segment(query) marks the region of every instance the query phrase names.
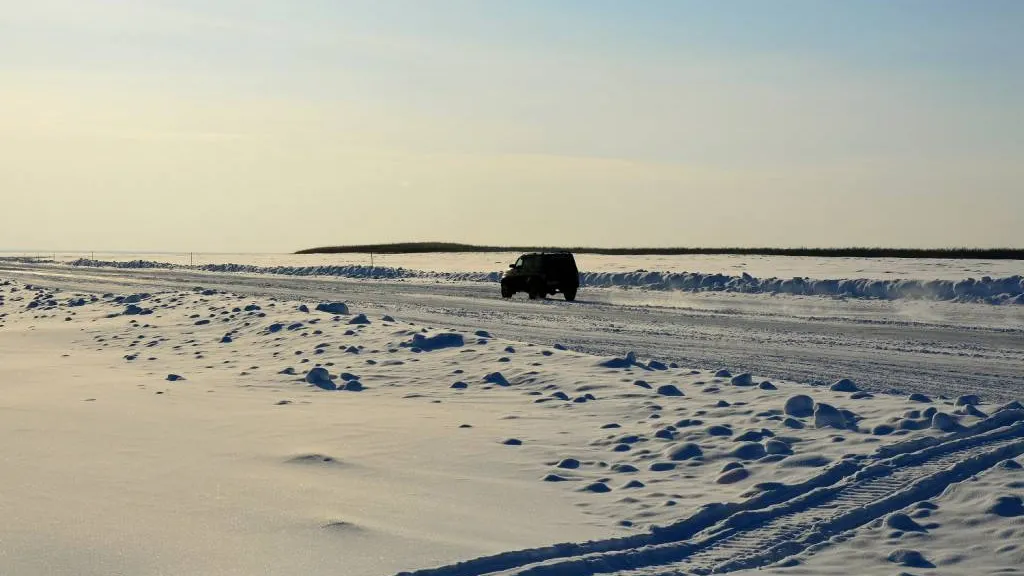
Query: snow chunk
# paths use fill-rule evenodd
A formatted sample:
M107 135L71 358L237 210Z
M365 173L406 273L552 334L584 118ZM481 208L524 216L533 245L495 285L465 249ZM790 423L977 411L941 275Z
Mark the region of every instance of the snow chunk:
M731 456L741 460L756 460L765 456L766 454L766 449L762 444L754 442L749 442L747 443L743 443L731 452Z
M944 432L951 432L956 430L959 426L957 420L952 416L943 412L936 412L932 415L931 426L932 428L940 430Z
M841 379L833 384L830 388L831 391L838 392L845 392L852 393L857 392L860 390L853 381L848 379Z
M319 367L315 367L308 372L305 377L305 381L318 387L327 390L335 390L337 385L331 380L329 372L325 368Z
M735 386L753 386L753 381L752 374L748 373L744 373L731 378L731 384Z
M787 399L784 406L784 412L788 415L798 417L807 417L812 415L814 411L814 400L810 396L804 395L795 395Z
M887 559L891 562L896 563L902 566L921 568L933 568L934 564L925 559L921 552L915 550L899 549L892 552Z
M962 395L956 399L955 406L959 407L968 406L976 406L980 404L981 400L979 396L972 394Z
M672 448L667 454L668 458L673 461L680 461L703 457L703 452L697 443L685 443Z
M346 315L350 313L348 307L345 303L339 302L332 302L328 303L321 303L316 306L316 310L318 311L336 315Z
M721 484L732 484L744 480L750 476L750 472L745 468L739 467L741 468L735 468L722 474L717 478L716 483Z
M1015 517L1024 516L1024 502L1020 496L1000 496L996 498L994 503L989 506L986 510L987 513L1005 517Z
M892 513L885 520L886 526L892 529L907 532L926 532L925 528L907 515L903 513Z
M599 366L613 369L628 368L636 365L636 356L634 352L629 352L626 356L621 358L617 357L606 360L599 363Z
M423 351L429 352L446 348L461 347L464 345L464 338L461 334L455 333L442 333L431 336L427 336L421 333L416 333L409 342L403 343L404 346L417 348Z
M657 392L659 395L668 396L684 396L677 386L670 384L658 386Z
M818 428L830 427L840 429L847 429L847 421L843 414L836 408L828 404L822 403L817 403L814 410L815 427Z
M484 382L501 386L508 386L510 385L509 381L505 378L501 372L493 372L488 374L483 378Z

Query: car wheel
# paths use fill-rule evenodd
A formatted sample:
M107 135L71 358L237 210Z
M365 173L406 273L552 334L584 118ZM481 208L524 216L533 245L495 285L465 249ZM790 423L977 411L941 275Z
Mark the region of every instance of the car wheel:
M528 293L531 300L542 298L545 297L544 290L541 286L539 281L533 280L528 285Z
M511 298L514 294L510 287L502 283L501 288L501 297L506 299Z
M576 296L577 289L573 288L570 288L563 291L564 296L565 300L571 302L575 300Z

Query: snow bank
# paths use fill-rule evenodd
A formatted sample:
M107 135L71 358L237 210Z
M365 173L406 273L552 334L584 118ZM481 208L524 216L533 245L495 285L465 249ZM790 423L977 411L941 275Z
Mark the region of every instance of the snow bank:
M1024 304L1024 276L1018 275L1002 278L983 277L958 280L909 280L777 278L757 278L747 274L736 276L690 272L672 273L640 270L635 272L581 272L581 285L592 287L616 287L695 292L722 292L779 294L889 300L906 299L920 299L997 304ZM266 267L236 264L210 264L187 266L143 260L123 262L80 259L69 263L74 266L106 267L140 269L186 269L214 272L226 272L304 276L328 276L373 279L405 279L410 278L452 281L496 282L500 279L500 272L436 272L397 268L351 265L295 267L291 266Z
M971 278L957 281L940 280L811 279L798 277L789 279L771 278L758 278L745 274L737 276L683 272L673 273L638 271L629 273L581 273L581 280L584 285L593 286L636 287L657 290L677 290L693 292L717 291L747 293L763 293L893 300L898 299L919 299L1024 304L1024 276L1017 275L1005 278L984 277L979 280Z
M73 266L106 267L125 269L182 269L212 272L225 272L298 276L331 276L358 279L404 279L411 278L459 281L496 282L500 279L500 273L471 272L467 273L422 271L403 268L375 267L359 265L307 266L274 266L268 267L238 264L222 264L182 265L145 260L121 261L105 261L85 259L79 259L68 263Z

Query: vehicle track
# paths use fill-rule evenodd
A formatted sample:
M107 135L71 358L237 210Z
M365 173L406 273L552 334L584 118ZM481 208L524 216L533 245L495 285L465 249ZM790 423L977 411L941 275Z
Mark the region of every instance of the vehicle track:
M768 494L725 509L705 509L693 517L662 530L638 536L512 552L438 568L405 573L399 576L584 576L611 574L618 576L654 576L718 574L766 566L801 553L837 535L875 521L915 503L940 495L944 490L1005 460L1024 454L1024 410L1008 410L978 424L976 428L951 435L927 445L921 440L882 449L872 457L849 459L775 498Z
M899 469L888 476L876 476L846 487L813 507L801 512L793 511L779 516L753 530L737 529L718 542L672 566L662 566L647 574L704 574L723 573L767 565L796 554L839 533L871 522L889 513L939 494L948 486L980 471L975 468L966 469L959 474L947 475L926 490L914 491L914 497L893 496L905 490L923 488L928 479L951 468L959 462L971 460L989 453L999 454L992 463L1024 452L1024 441L1018 436L937 457L918 466Z

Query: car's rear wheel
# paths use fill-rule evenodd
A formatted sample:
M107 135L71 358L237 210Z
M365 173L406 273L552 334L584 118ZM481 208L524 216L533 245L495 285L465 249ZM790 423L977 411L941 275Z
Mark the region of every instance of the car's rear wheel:
M577 291L577 288L567 288L563 290L563 294L566 301L570 301L571 302L575 300Z

